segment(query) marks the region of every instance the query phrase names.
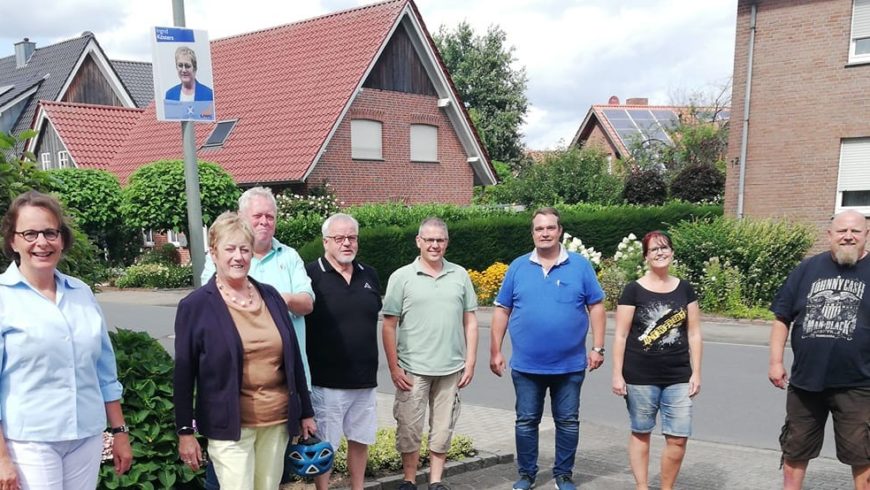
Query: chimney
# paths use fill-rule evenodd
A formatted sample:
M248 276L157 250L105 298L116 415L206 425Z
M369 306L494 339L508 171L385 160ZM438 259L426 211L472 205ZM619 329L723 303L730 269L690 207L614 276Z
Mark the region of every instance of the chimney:
M626 105L634 105L647 106L648 104L648 98L628 98L626 101Z
M614 95L610 97L608 101L608 105L619 105L620 103L619 98L616 96Z
M25 37L22 41L14 44L16 61L16 68L21 68L27 65L28 62L35 49L35 43L30 41Z

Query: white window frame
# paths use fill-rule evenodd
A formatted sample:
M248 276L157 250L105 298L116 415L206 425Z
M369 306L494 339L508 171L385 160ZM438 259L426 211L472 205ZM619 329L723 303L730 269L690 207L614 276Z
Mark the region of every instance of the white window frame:
M143 229L142 231L143 239L143 243L145 247L154 247L154 233L152 229Z
M351 157L355 160L383 160L383 122L371 119L353 119L351 122Z
M176 247L180 247L182 242L181 241L180 232L173 230L166 230L167 242L172 244L176 246Z
M846 210L854 210L860 212L866 216L870 216L870 206L843 206L843 193L849 191L870 191L870 137L863 138L850 138L841 140L841 148L838 169L838 175L835 212Z
M860 54L856 54L856 45L858 40L870 39L870 0L853 0L850 42L849 57L849 63L870 63L870 53Z
M67 168L71 167L70 162L69 152L64 150L60 150L62 151L58 151L58 168Z
M42 152L40 155L40 161L42 170L47 170L51 168L51 153L49 152Z
M438 126L429 124L411 124L409 137L410 147L410 161L415 162L435 163L439 162L438 157Z

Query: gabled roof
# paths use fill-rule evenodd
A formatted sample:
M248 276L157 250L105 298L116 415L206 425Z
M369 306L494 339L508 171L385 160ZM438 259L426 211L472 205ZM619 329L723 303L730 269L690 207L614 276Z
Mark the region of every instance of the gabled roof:
M12 85L12 89L0 94L0 113L21 100L21 96L25 94L29 101L12 128L12 134L17 134L31 127L40 100L61 100L75 74L87 54L92 54L98 65L107 72L107 77L121 100L126 104L133 105L132 99L122 86L116 84L120 79L115 72L92 33L86 31L79 37L64 41L48 46L35 48L26 64L20 68L16 66L15 54L0 59L0 87ZM38 89L32 93L27 89L38 85Z
M571 142L571 146L576 146L586 141L596 124L600 126L611 144L617 151L617 158L623 158L630 153L628 149L636 139L645 140L657 140L666 144L673 144L667 131L679 121L680 115L687 111L687 107L616 104L594 104L590 109Z
M41 99L56 100L87 45L92 39L92 33L87 33L83 36L48 46L36 48L25 66L17 69L15 54L0 59L0 86L14 85L11 91L0 95L0 113L29 87L42 80L38 90L31 97L31 102L21 115L11 130L14 135L28 128L33 119L36 108L36 101Z
M404 25L421 46L434 71L442 73L440 80L433 79L439 97L453 102L447 110L468 154L475 157L475 172L486 182L494 179L494 172L448 77L443 76L443 66L411 0L389 0L381 3L342 11L300 22L212 41L211 46L217 120L237 120L232 133L223 146L200 151L197 158L218 162L240 183L302 182L318 160L395 29ZM153 101L117 155L113 168L123 183L142 164L156 160L181 157L181 134L178 124L157 121ZM215 124L196 123L196 141L199 149Z
M148 62L115 60L110 60L112 65L133 99L137 107L144 108L154 99L153 76L152 64Z
M45 120L49 120L69 152L77 167L108 169L115 155L144 111L144 109L112 106L44 101L40 101L37 115L38 127L42 127Z

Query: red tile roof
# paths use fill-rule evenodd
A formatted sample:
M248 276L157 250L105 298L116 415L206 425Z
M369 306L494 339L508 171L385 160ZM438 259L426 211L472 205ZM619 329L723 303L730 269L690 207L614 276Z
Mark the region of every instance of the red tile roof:
M387 38L409 0L392 0L381 3L343 11L296 23L218 40L211 42L216 115L219 120L239 119L224 147L198 151L198 159L218 162L240 183L300 181L314 162L320 150ZM152 101L115 158L112 169L124 183L131 173L144 163L165 158L181 158L181 132L179 123L157 122ZM197 147L202 146L215 124L196 123Z
M143 114L143 109L111 106L44 101L40 103L40 109L52 124L62 140L77 166L84 168L95 168L108 169L117 151L121 147L131 130Z

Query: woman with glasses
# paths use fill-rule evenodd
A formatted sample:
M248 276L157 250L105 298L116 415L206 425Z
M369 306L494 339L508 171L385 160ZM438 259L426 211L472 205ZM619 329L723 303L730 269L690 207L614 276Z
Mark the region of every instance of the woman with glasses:
M663 434L666 442L661 461L661 489L673 489L691 431L692 398L700 392L702 343L700 328L700 313L696 294L689 283L671 275L669 269L673 261L673 247L670 237L662 231L652 231L642 238L642 253L648 269L644 276L625 287L618 302L613 350L612 392L625 398L629 414L631 430L628 447L630 464L638 489L648 489L648 475L650 438L656 422L656 414L660 413Z
M103 433L108 425L114 435L113 452L115 471L120 475L131 467L132 453L120 402L122 388L117 378L115 358L101 311L91 290L82 281L59 272L57 266L63 254L73 244L73 236L57 199L32 190L17 197L11 204L0 225L4 252L13 261L0 277L0 367L0 489L96 488L103 446Z
M190 294L179 303L175 323L175 355L174 394L176 429L179 437L179 457L196 472L204 461L195 431L208 438L208 450L220 488L238 490L274 490L278 488L284 468L284 456L290 436L301 435L303 440L317 431L298 342L284 300L275 288L250 278L248 274L254 252L254 232L247 221L235 213L227 212L219 216L209 229L210 253L216 272L205 285Z

